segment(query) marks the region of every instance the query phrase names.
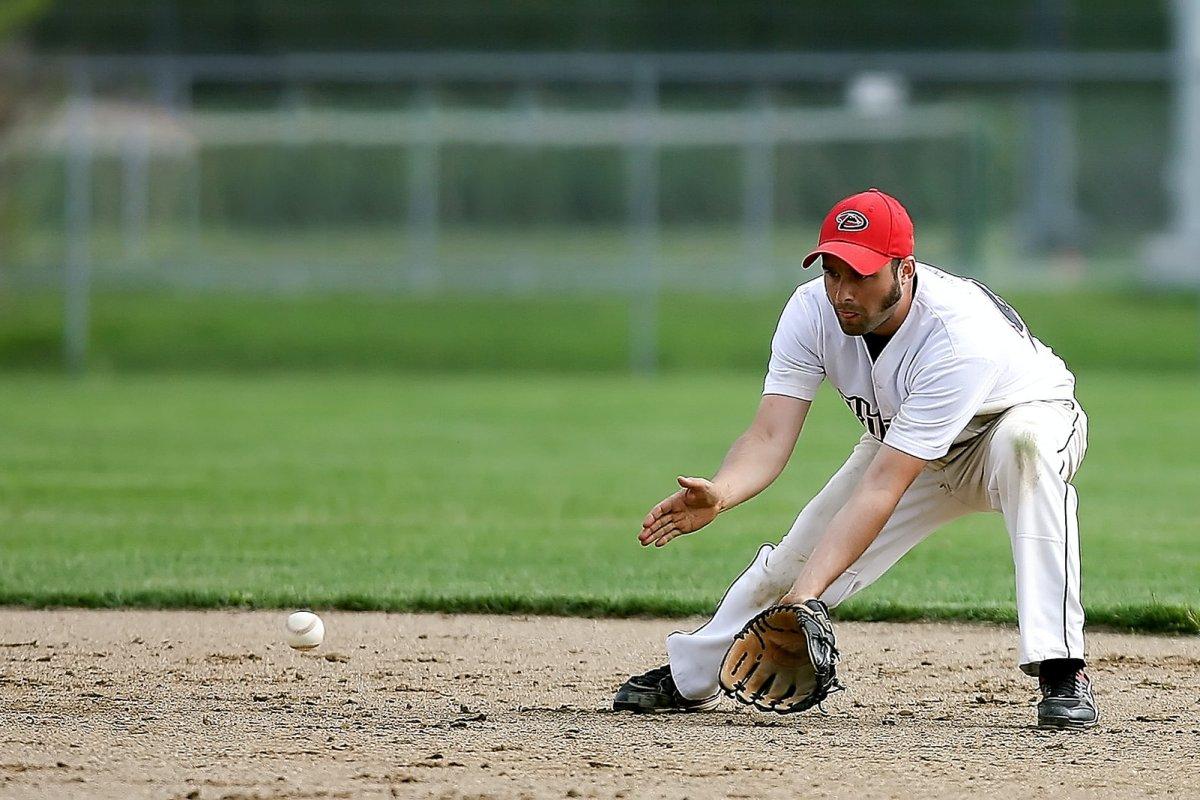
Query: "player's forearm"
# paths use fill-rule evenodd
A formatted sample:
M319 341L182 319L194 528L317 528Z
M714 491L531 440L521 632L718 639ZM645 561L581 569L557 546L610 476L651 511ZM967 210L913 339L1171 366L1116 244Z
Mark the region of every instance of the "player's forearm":
M860 487L834 517L806 563L788 595L789 600L801 601L813 597L821 597L831 584L851 566L877 537L895 509L900 497L888 489Z
M750 430L737 439L728 452L720 468L712 480L721 497L720 511L728 510L757 495L775 480L786 465L794 447L794 440L787 441Z

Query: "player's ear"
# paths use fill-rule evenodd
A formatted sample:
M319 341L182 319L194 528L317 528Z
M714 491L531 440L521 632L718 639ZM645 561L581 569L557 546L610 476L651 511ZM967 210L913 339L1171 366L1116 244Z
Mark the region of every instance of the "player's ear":
M906 281L911 281L915 273L915 258L911 255L901 260L898 274Z

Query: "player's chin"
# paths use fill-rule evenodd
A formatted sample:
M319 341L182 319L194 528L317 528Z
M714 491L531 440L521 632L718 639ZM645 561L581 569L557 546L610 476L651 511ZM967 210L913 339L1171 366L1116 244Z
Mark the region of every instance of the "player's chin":
M844 334L851 336L861 336L868 332L865 322L861 317L857 317L851 320L847 320L839 316L838 323Z

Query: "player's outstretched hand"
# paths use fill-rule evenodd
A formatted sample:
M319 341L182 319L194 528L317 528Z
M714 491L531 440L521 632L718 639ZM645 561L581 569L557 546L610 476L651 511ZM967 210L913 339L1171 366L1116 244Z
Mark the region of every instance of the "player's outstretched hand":
M713 483L707 479L681 476L676 479L682 488L659 503L644 518L638 539L643 546L652 545L661 547L676 537L696 531L711 522L720 511L720 498Z

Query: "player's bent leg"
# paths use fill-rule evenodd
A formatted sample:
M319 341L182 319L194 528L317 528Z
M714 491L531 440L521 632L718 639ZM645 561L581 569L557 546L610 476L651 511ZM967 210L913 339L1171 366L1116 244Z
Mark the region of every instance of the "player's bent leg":
M699 700L719 693L718 674L721 662L735 636L750 618L776 601L786 592L787 583L782 575L768 571L767 562L774 548L773 544L763 544L752 562L727 590L712 618L692 633L676 631L667 637L668 660L679 692L686 697Z
M1084 614L1080 595L1081 577L1076 492L1070 482L1086 450L1086 418L1075 404L1029 403L1010 410L999 421L990 436L985 462L985 479L991 504L1004 515L1012 546L1016 576L1017 606L1020 636L1019 667L1028 674L1039 676L1042 699L1038 707L1038 726L1053 728L1083 728L1096 724L1099 715L1084 665Z
M708 698L718 691L719 666L735 636L750 618L776 602L788 590L835 513L844 505L879 446L876 440L863 439L840 470L800 514L789 533L777 547L763 544L752 563L727 591L712 619L692 633L677 632L668 636L667 649L676 687L686 698ZM936 470L923 472L900 500L895 511L875 541L821 598L832 608L878 578L905 553L941 525L971 511L945 491Z
M1085 421L1064 403L1030 403L1015 407L999 419L990 435L984 465L984 479L992 507L1003 514L1012 545L1016 578L1017 608L1020 631L1019 665L1028 674L1037 676L1042 660L1084 658L1084 614L1080 598L1080 569L1076 490L1069 482L1085 449Z

